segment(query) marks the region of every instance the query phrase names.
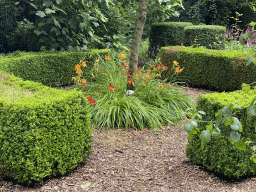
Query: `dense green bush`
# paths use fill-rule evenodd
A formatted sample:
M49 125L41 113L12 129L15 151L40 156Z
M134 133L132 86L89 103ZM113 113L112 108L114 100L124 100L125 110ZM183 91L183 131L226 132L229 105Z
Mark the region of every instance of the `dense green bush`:
M255 175L256 165L255 161L251 158L255 152L252 148L252 144L255 144L256 139L255 134L255 124L256 120L255 113L255 105L250 105L250 103L256 95L256 89L248 91L244 90L228 93L216 93L205 95L200 95L197 101L197 111L203 111L207 114L198 122L197 128L194 131L190 130L189 137L189 142L186 148L186 155L197 164L202 165L208 169L220 174L223 174L231 178L238 178L247 175ZM206 130L213 133L209 142L204 142L203 147L202 146L202 138L201 134ZM234 102L242 108L240 109L236 106L224 111L224 106L228 106L232 102ZM248 110L249 106L253 106L249 109L254 111L254 115L248 121ZM231 139L231 133L240 135L236 142ZM235 116L240 122L238 128L233 126L238 123L233 121ZM215 115L222 109L223 115ZM231 120L221 123L229 116ZM253 141L250 145L248 141ZM209 126L209 121L212 126ZM247 145L242 143L247 142Z
M73 84L72 78L75 74L74 66L80 62L81 58L86 57L88 66L92 66L94 61L101 55L106 54L111 50L106 49L102 50L91 50L88 52L77 51L73 52L60 51L58 52L44 52L36 53L17 52L10 54L0 60L0 69L1 69L25 80L29 80L42 83L44 85L53 87L69 85ZM88 70L85 70L85 74L88 78L91 78L91 75Z
M200 48L196 48L176 46L177 47L165 47L161 48L159 55L161 62L171 68L173 61L177 61L184 70L176 77L177 81L186 82L188 86L193 87L208 88L206 89L221 91L233 91L239 89L243 83L249 84L255 81L256 77L256 66L254 65L246 66L246 61L252 56L248 53L237 51L231 51L215 50ZM168 69L167 71L163 72L162 79L170 77L170 73Z
M224 43L226 31L226 28L221 26L211 25L196 25L192 26L188 26L184 28L184 45L187 46L195 46L200 47L198 46L203 46L209 49L224 49Z
M190 26L194 24L187 22L162 22L160 23L153 23L151 27L150 35L149 40L149 49L147 49L151 52L148 54L154 58L154 55L157 55L159 49L164 46L169 46L182 45L184 40L184 29L186 26Z
M1 92L0 103L0 175L12 177L23 183L42 182L43 178L50 176L66 174L80 163L84 162L90 156L91 150L91 141L90 116L88 110L88 103L79 91L71 91L67 92L46 87L41 84L22 80L18 78L1 74L1 79L5 79L4 83L8 86L12 85L15 89L20 91L30 89L34 95L27 97L21 92L19 95L9 96L5 96L6 92Z

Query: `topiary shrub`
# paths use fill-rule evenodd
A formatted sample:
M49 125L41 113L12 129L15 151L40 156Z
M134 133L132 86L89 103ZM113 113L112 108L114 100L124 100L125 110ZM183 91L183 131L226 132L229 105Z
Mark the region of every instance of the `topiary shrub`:
M216 93L204 95L199 95L197 103L197 111L204 111L206 115L201 116L201 120L198 120L198 124L194 122L187 124L184 128L188 133L188 139L189 141L186 148L186 156L192 160L195 164L202 165L208 169L231 178L239 178L245 176L255 175L256 165L255 152L254 145L256 141L255 132L256 119L255 114L256 108L254 104L255 101L256 90L244 90L228 93ZM192 124L195 125L193 128Z
M183 44L184 32L184 28L187 26L191 26L194 24L187 22L162 22L158 23L153 23L151 27L150 33L149 44L149 52L150 52L149 56L152 56L154 59L157 54L159 49L164 46L170 46L181 45Z
M0 176L7 176L16 179L20 182L30 184L33 182L42 182L43 178L58 175L64 175L76 167L80 163L84 162L91 155L91 142L90 115L88 109L88 103L79 91L70 91L68 92L43 86L41 83L36 83L29 81L23 81L18 78L1 74L0 79L5 80L1 83L15 90L19 90L20 94L10 95L5 95L9 91L0 92L0 161ZM30 90L30 97L24 95L24 90Z
M209 49L215 49L219 50L220 49L224 49L224 43L226 31L226 28L221 26L211 25L196 25L192 26L188 26L184 28L184 45L187 46L203 46Z

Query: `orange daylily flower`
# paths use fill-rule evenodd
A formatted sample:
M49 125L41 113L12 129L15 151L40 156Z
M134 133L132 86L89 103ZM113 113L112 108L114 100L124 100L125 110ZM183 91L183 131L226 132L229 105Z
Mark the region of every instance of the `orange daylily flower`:
M142 82L146 84L147 82L145 79L141 79L144 81Z
M85 84L87 84L87 83L86 79L81 79L81 82Z
M161 75L160 70L158 76L161 77Z
M112 92L115 92L113 91L117 89L110 83L108 86L108 89L109 87Z
M177 75L185 68L180 69L180 66L179 66L175 68Z
M107 59L105 60L110 61L111 60L111 56L109 55L104 57Z
M128 77L131 73L130 71L127 71L126 75L125 73L124 75Z
M166 87L165 83L162 83L162 87Z
M163 67L163 65L157 64L156 70L157 69L162 69Z
M129 84L133 84L134 86L134 82L131 78L127 78L129 79L127 80Z
M85 61L83 62L82 62L81 66L83 67L87 67L87 65Z
M124 63L125 62L128 60L125 58L122 59Z
M167 66L163 66L164 70L168 70L168 67Z
M79 64L78 63L75 67L75 70L81 70L81 68Z
M167 86L172 87L172 85L171 84L167 84Z
M173 61L173 64L177 66L179 63L177 61Z
M150 78L149 74L146 73L145 76L146 78Z
M127 67L127 65L126 65L123 63L121 64L122 68L126 69Z
M83 74L83 71L80 69L79 68L76 72L78 75Z
M88 101L91 105L95 106L96 102L96 100L92 100L94 99L89 95L86 97Z

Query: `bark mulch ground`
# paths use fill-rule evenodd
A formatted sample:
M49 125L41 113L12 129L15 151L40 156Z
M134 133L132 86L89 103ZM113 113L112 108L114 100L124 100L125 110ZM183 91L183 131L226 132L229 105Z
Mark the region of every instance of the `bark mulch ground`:
M185 155L185 149L187 141L186 133L183 130L179 136L179 133L186 121L182 121L178 126L168 126L156 132L148 130L141 131L131 130L103 130L95 129L93 133L92 153L89 159L82 165L78 166L75 170L64 176L48 179L41 185L29 186L25 186L7 178L0 178L0 191L26 191L30 192L35 191L96 191L155 191L210 191L217 192L221 191L226 192L251 191L256 191L256 178L252 177L248 178L244 178L236 181L231 181L206 170L201 166L193 164ZM203 94L212 92L200 89L183 89L182 92L196 99L198 95Z

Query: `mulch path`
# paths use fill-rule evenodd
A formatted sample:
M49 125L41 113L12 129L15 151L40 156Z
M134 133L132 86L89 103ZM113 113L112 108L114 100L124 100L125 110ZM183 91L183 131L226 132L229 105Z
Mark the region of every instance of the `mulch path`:
M180 132L186 121L182 121L176 126L167 126L163 129L154 132L150 130L141 131L113 129L109 130L95 129L93 132L93 140L92 147L93 151L89 159L83 164L79 166L68 174L64 176L47 179L42 185L26 186L20 184L10 179L4 178L0 179L0 191L26 191L30 192L35 191L94 191L152 191L215 191L237 192L240 191L256 191L256 178L253 177L232 181L206 170L201 166L193 164L185 155L185 149L187 141L186 133L184 131ZM201 94L211 93L211 91L196 89L183 89L182 92L189 95L194 99Z

